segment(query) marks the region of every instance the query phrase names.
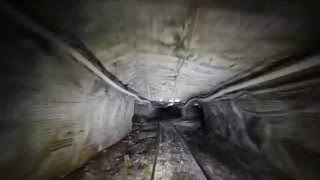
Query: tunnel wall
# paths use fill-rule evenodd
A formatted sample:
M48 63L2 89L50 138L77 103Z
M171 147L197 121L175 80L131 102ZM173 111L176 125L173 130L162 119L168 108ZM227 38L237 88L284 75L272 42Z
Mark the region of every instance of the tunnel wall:
M134 106L134 99L117 91L103 81L77 61L45 40L30 32L23 27L2 19L6 25L2 29L0 45L1 49L1 89L0 151L0 174L2 179L44 179L62 176L82 165L98 152L112 145L128 134L131 130L131 122Z
M156 107L150 103L146 103L142 104L136 103L134 107L134 115L138 117L148 118L152 118L156 117L156 113L155 111Z
M319 141L320 133L320 124L319 120L320 116L320 84L319 77L314 77L311 79L302 82L313 82L311 83L294 83L298 86L294 88L287 89L279 87L275 87L268 89L262 89L258 91L248 91L230 95L220 99L211 101L203 104L207 123L212 131L228 139L238 146L248 150L266 155L272 163L289 174L298 179L316 179L319 177L320 157L320 145Z
M181 107L182 118L185 119L199 118L199 109L193 106L187 106L182 108Z

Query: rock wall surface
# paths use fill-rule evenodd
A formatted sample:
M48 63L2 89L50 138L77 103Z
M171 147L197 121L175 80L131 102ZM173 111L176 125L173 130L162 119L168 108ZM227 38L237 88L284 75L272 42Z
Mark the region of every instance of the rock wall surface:
M252 0L233 1L229 0L220 1L206 0L164 0L160 1L150 0L71 0L62 2L55 0L35 0L31 1L11 0L6 0L25 14L51 31L69 41L76 39L80 40L101 62L105 68L118 77L122 82L142 96L153 101L159 101L168 102L172 99L179 99L183 102L188 99L198 95L208 93L224 84L236 79L244 73L253 72L260 68L271 64L285 61L289 57L317 49L320 41L320 26L316 23L320 14L320 5L319 1L287 0L270 0L261 2Z
M67 173L82 165L99 151L112 145L128 134L131 130L131 120L134 108L134 99L117 91L100 79L72 57L57 48L50 43L9 20L5 18L0 19L7 25L2 27L0 46L1 50L1 57L0 76L1 80L0 97L1 106L0 133L0 172L2 179L44 179L58 177Z
M139 116L137 117L152 118L156 117L156 113L155 111L156 107L150 103L140 104L136 103L134 107L134 115Z
M203 104L207 123L214 132L224 137L227 137L232 142L242 148L264 154L268 157L270 161L289 174L298 179L316 179L319 177L320 157L320 145L318 137L320 137L320 123L319 119L320 115L320 108L319 104L320 100L320 88L319 67L316 67L314 73L307 76L302 80L296 78L292 79L293 83L286 84L270 88L263 87L259 90L248 90L227 95L218 99Z

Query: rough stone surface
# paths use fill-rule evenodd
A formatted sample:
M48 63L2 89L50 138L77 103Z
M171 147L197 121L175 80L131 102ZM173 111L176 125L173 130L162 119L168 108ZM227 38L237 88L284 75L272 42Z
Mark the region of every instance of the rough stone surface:
M150 180L152 176L152 171L155 159L155 155L157 143L156 138L150 138L146 140L140 141L138 137L141 133L142 128L146 126L157 126L157 121L147 121L142 118L136 118L133 122L134 130L126 137L114 145L107 149L101 152L95 157L91 160L83 167L61 179L66 180L91 180L96 179L103 180L107 179L122 180ZM125 155L131 162L131 166L126 166ZM158 133L158 128L153 131Z
M155 109L156 111L156 107L155 107L150 103L140 104L136 103L134 107L134 115L138 117L151 118L156 117L157 115Z
M117 142L131 131L131 120L133 113L134 100L130 97L121 93L109 86L87 69L71 57L53 47L49 43L26 30L22 27L3 20L6 26L2 28L0 47L1 47L1 58L0 75L2 87L0 89L1 114L0 127L0 173L2 179L44 179L61 176L79 167L95 154Z
M54 0L30 1L11 0L11 4L43 26L56 34L76 49L81 45L80 41L96 56L107 69L118 77L124 84L150 100L167 102L171 99L178 99L182 101L196 95L209 92L220 87L223 83L254 72L258 69L272 65L292 63L290 56L318 50L320 33L318 18L320 14L318 1L306 1L270 0L261 2L254 0L233 1L229 0L218 1L208 0L165 0L161 1L149 0L72 0L64 2ZM114 143L129 132L133 106L133 99L118 93L70 57L54 47L43 39L21 27L13 25L13 20L0 16L3 25L1 35L1 101L2 105L1 112L1 154L0 158L1 172L5 177L34 179L61 175L79 166L98 151ZM244 89L250 93L213 101L203 104L208 124L214 132L228 139L239 147L267 155L272 162L296 178L318 179L320 163L319 127L319 85L304 84L293 90L264 91L280 84L288 83L319 74L319 66L308 69L304 77L295 73L274 80L272 84ZM307 57L303 56L292 60L301 61ZM257 94L253 92L254 88L262 92ZM13 169L19 169L20 173L14 173Z
M9 2L15 4L18 8L67 40L74 39L81 40L101 61L106 68L126 84L146 98L157 101L162 100L178 99L182 101L200 93L206 93L217 87L220 83L247 71L254 71L252 67L256 68L260 65L267 65L289 56L318 47L320 32L320 27L317 23L319 15L319 1L304 1L270 0L261 2L252 0L235 1L227 0L222 1L204 0L164 0L160 1L148 0L92 0L88 1L74 0L62 3L55 0L46 0L27 2L13 0Z
M320 93L319 89L320 85L319 77L313 76L313 83L309 84L298 83L296 87L290 89L286 89L279 87L248 92L236 95L227 96L223 99L213 101L203 104L207 123L212 131L228 139L239 147L264 154L268 157L270 161L289 174L298 179L318 179L320 175L318 170L320 166L320 158L319 129L320 125L319 120L319 110Z

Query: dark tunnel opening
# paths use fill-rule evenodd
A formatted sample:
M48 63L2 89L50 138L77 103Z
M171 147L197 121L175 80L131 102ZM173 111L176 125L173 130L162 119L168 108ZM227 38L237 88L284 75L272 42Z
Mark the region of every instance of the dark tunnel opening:
M177 106L170 106L166 107L160 107L155 110L155 113L156 119L160 120L163 119L177 119L181 117L182 117L182 115L181 108L180 108Z

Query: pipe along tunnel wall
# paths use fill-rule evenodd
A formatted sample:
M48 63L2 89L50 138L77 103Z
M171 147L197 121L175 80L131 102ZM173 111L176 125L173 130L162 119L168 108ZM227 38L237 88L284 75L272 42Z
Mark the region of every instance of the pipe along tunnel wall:
M6 25L2 28L1 45L1 107L0 136L1 140L0 151L0 173L2 179L44 179L61 176L79 167L98 152L112 145L128 134L131 130L131 120L133 113L134 99L114 89L70 56L59 50L47 41L28 31L21 26L5 21Z

